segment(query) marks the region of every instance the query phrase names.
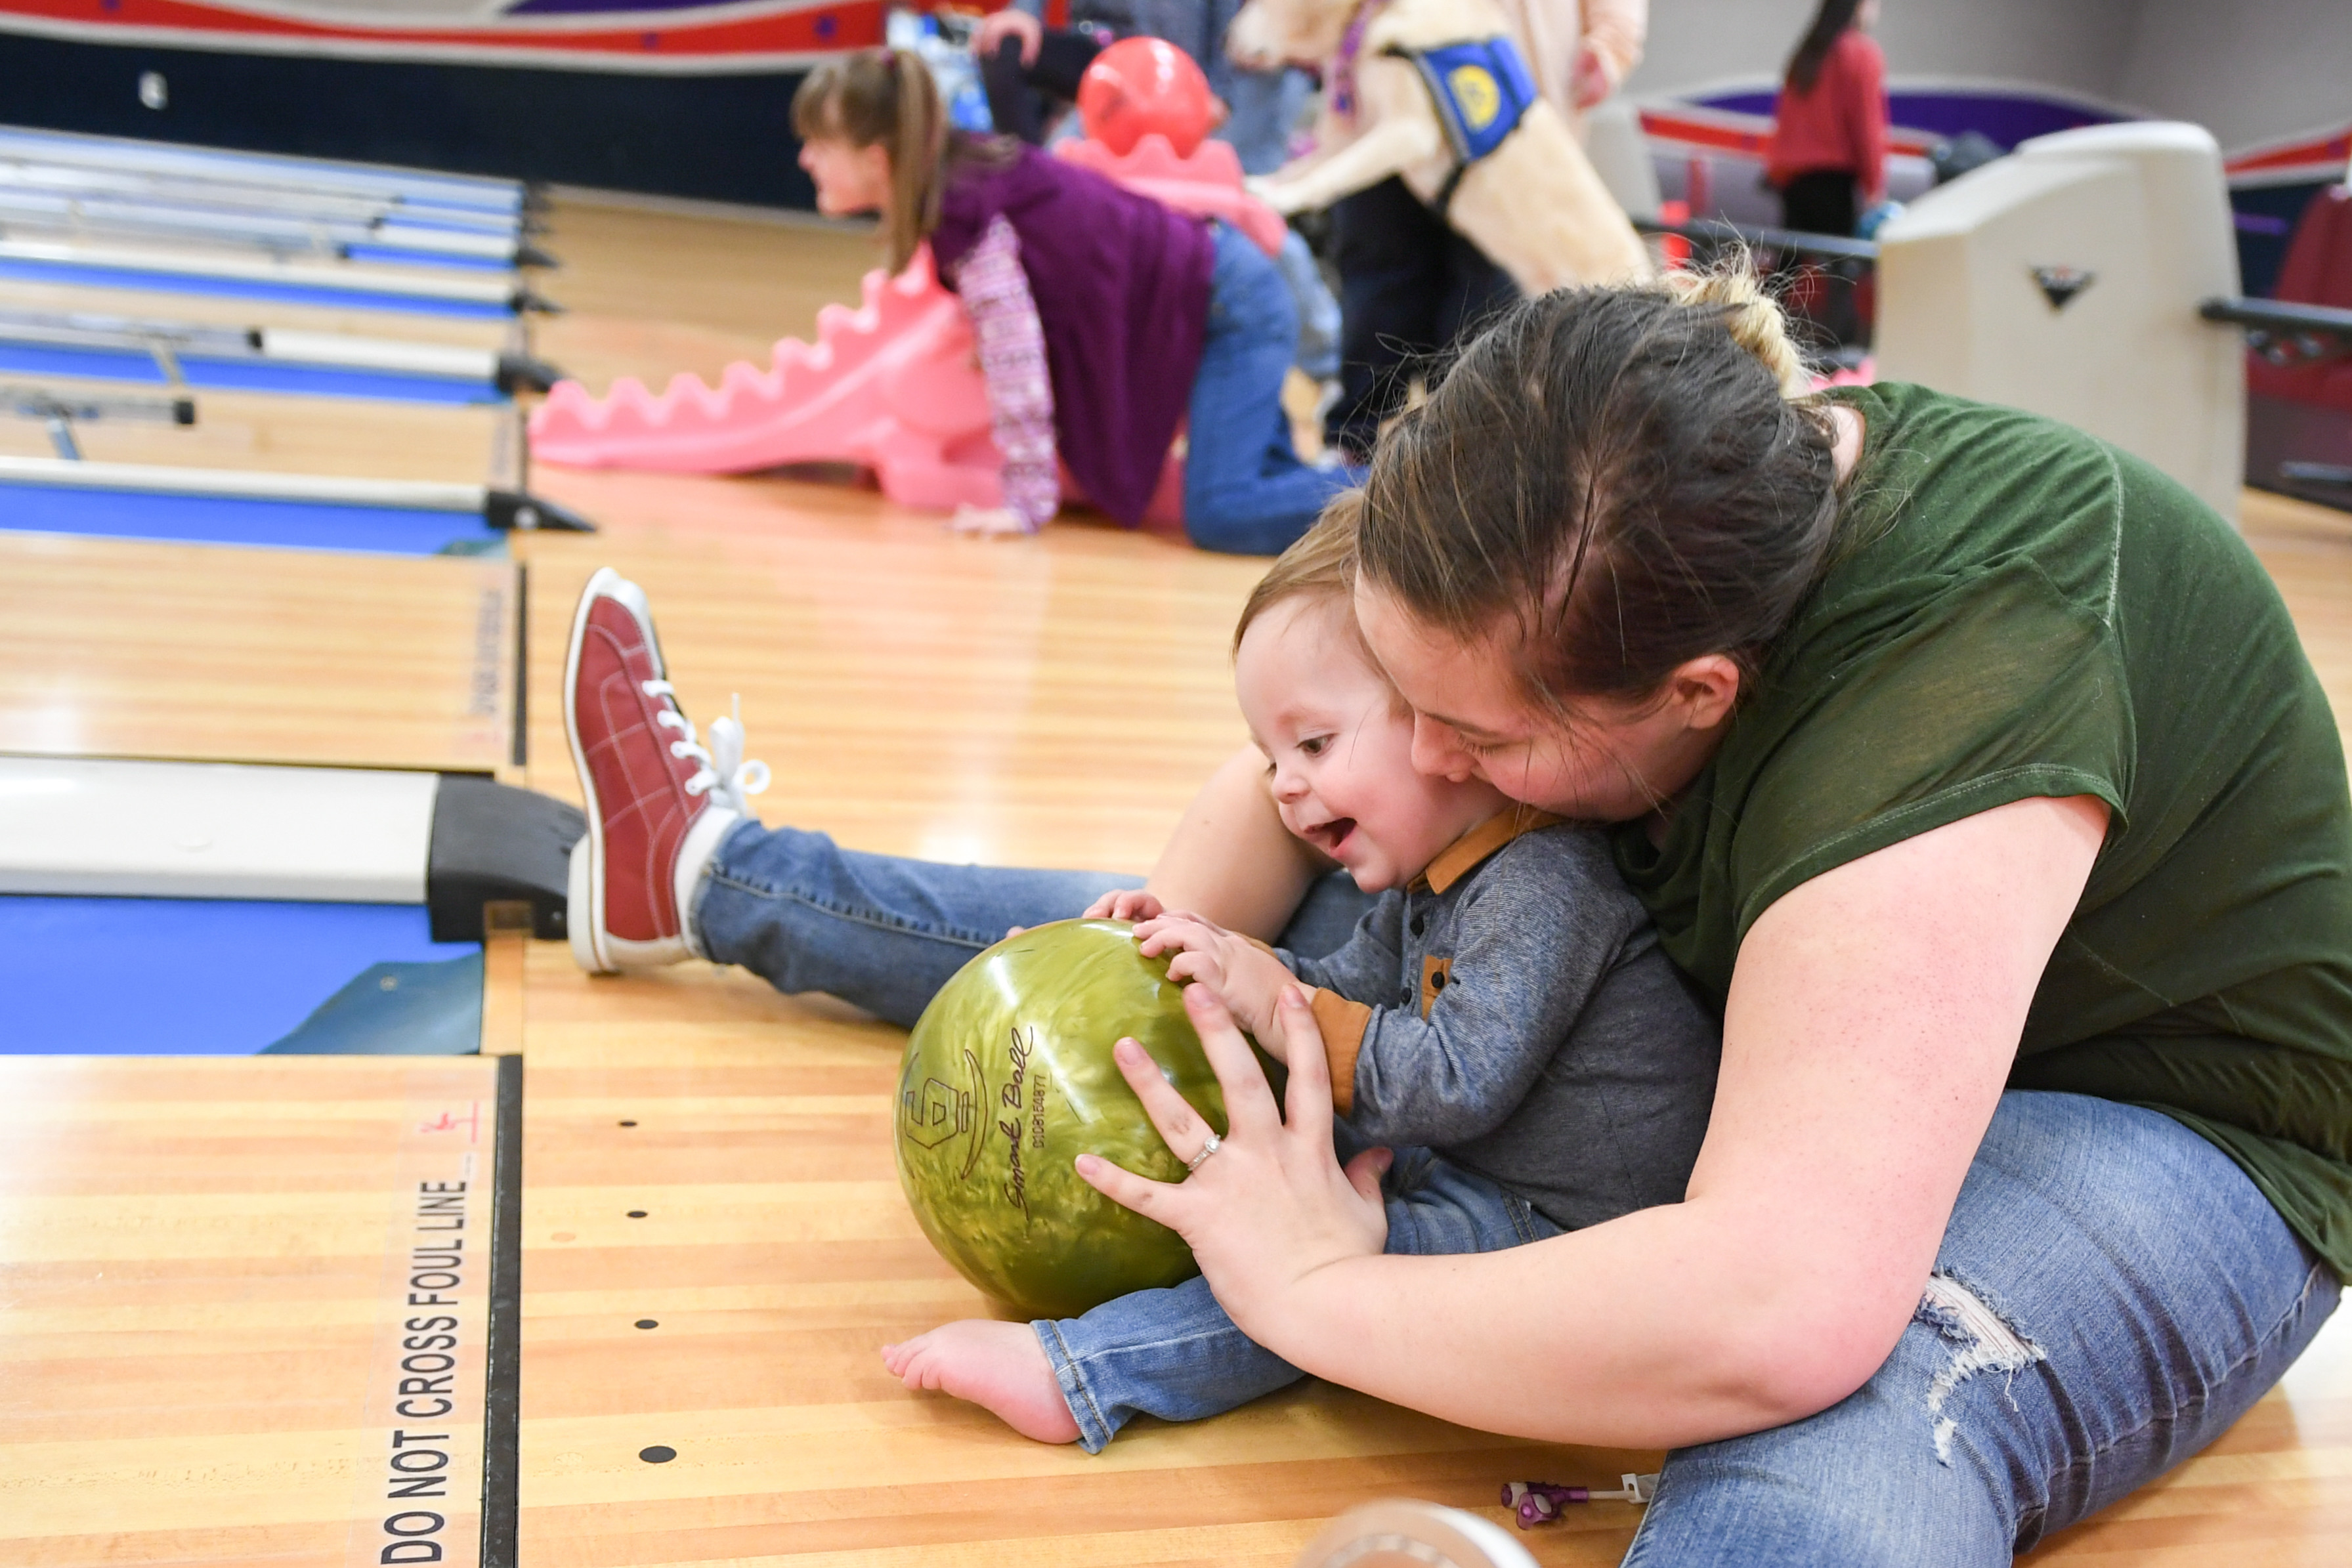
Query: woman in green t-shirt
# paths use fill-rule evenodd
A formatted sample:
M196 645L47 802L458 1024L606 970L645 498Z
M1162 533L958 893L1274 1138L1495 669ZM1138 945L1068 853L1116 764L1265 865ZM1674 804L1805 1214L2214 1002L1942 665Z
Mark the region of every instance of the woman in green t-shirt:
M2212 1439L2273 1383L2331 1312L2352 1260L2352 809L2336 725L2268 578L2224 523L2145 465L2052 423L1897 385L1811 395L1772 307L1735 279L1529 301L1479 339L1375 454L1357 537L1360 627L1417 714L1416 767L1484 776L1521 801L1618 825L1618 859L1670 955L1723 1017L1715 1115L1685 1200L1496 1254L1383 1257L1375 1152L1345 1172L1333 1161L1328 1078L1308 1011L1290 1001L1286 1118L1213 998L1190 1001L1225 1081L1232 1131L1213 1147L1148 1064L1129 1078L1192 1176L1163 1188L1084 1156L1089 1180L1185 1234L1223 1305L1249 1336L1307 1371L1470 1426L1565 1441L1676 1448L1628 1561L1654 1563L1992 1564L2141 1484ZM573 946L595 968L710 957L910 1022L940 984L1005 928L1073 915L1118 878L897 861L747 820L731 755L714 760L676 707L642 592L600 572L576 614L566 706L576 757L635 758L591 794L609 873L575 883ZM1164 903L1313 952L1318 871L1276 818L1255 750L1227 764L1187 816L1150 888Z
M1508 1252L1439 1259L1381 1256L1371 1167L1335 1166L1312 1017L1293 998L1286 1125L1214 1003L1195 1003L1225 1079L1234 1130L1181 1186L1159 1186L1088 1158L1089 1180L1185 1234L1222 1302L1251 1337L1316 1375L1474 1427L1575 1443L1675 1448L1629 1563L1994 1563L2128 1491L2210 1441L2273 1383L2331 1312L2352 1261L2352 809L2336 725L2269 579L2227 525L2145 464L2050 422L1900 385L1811 396L1770 302L1721 277L1663 290L1581 291L1528 302L1476 341L1375 455L1359 533L1359 623L1418 717L1416 767L1479 776L1542 809L1619 824L1619 859L1671 955L1723 1014L1723 1064L1712 1126L1685 1200ZM1271 816L1253 757L1219 775L1163 861L1160 896L1271 936L1313 875ZM1146 1070L1129 1077L1184 1159L1202 1135Z

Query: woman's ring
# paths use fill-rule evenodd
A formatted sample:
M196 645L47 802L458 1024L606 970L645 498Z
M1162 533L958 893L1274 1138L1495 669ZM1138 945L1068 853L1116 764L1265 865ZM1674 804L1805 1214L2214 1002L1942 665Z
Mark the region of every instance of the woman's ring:
M1209 1132L1205 1144L1198 1154L1185 1164L1188 1175L1195 1171L1221 1147L1221 1139L1213 1132Z

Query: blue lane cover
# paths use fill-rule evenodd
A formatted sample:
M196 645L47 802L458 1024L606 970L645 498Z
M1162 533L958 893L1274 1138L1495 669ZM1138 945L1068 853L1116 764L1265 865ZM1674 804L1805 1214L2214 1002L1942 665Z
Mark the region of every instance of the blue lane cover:
M196 276L157 269L104 267L77 264L0 258L0 277L89 287L121 287L240 298L256 298L286 302L420 314L501 319L513 314L508 304Z
M402 508L166 493L0 485L0 528L16 530L189 542L412 555L495 553L503 538L477 515Z
M436 962L382 962L372 965L320 1005L296 1030L263 1050L269 1054L370 1055L461 1055L479 1053L484 962L478 950Z
M409 265L430 266L478 271L510 271L513 264L508 259L455 255L446 252L366 242L353 242L342 247L346 259L356 262L384 262Z
M1509 38L1498 37L1423 50L1391 49L1412 62L1423 77L1457 162L1467 166L1492 153L1516 129L1537 99L1536 87L1518 50Z
M114 898L0 896L0 1051L9 1053L239 1055L257 1053L297 1030L372 965L435 964L479 955L478 944L434 944L424 906Z
M507 399L489 382L422 374L309 365L264 359L224 360L183 355L178 361L187 384L200 389L347 397L454 405L504 402ZM0 341L0 372L121 381L156 385L168 384L152 357L140 350Z

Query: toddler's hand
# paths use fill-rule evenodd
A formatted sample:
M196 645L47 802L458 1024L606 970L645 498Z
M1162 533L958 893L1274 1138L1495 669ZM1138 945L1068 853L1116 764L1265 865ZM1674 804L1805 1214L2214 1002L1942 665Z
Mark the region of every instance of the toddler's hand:
M1087 907L1081 917L1090 919L1111 919L1139 923L1159 918L1165 912L1161 901L1144 889L1115 889L1102 894Z
M1173 912L1139 925L1134 935L1145 957L1175 952L1169 967L1169 977L1181 983L1203 983L1223 998L1246 1029L1281 1060L1273 1024L1277 998L1295 980L1288 968L1267 950L1195 915Z

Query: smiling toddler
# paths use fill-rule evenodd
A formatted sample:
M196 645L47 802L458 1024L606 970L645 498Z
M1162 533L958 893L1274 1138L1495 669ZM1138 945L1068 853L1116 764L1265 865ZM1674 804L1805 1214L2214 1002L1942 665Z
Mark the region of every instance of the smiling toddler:
M1132 913L1143 954L1171 954L1171 977L1210 986L1264 1047L1280 1052L1274 1007L1285 987L1306 982L1329 1058L1341 1152L1386 1144L1395 1155L1382 1183L1391 1253L1492 1251L1681 1199L1707 1124L1717 1061L1717 1032L1665 956L1598 832L1511 803L1481 779L1419 773L1412 760L1413 719L1360 640L1350 607L1353 521L1345 502L1276 563L1244 606L1234 651L1236 693L1285 825L1379 896L1345 946L1320 960L1280 952L1133 893L1108 896L1093 913ZM1099 1449L1137 1413L1181 1421L1223 1412L1303 1375L1241 1333L1198 1277L1180 1286L1122 1296L1075 1319L1019 1323L966 1319L885 1349L886 1364L911 1388L939 1389L982 1405L1029 1437Z

